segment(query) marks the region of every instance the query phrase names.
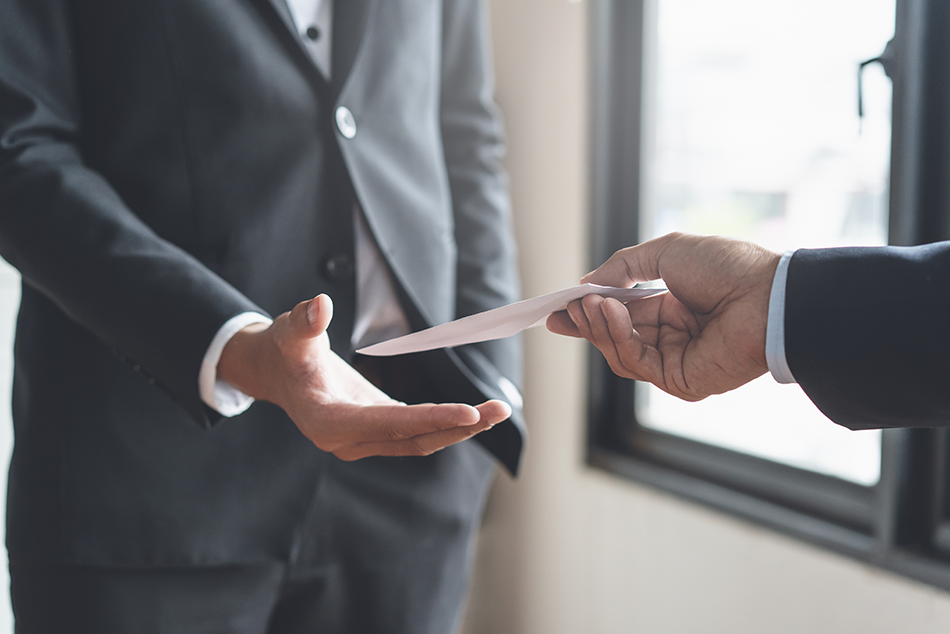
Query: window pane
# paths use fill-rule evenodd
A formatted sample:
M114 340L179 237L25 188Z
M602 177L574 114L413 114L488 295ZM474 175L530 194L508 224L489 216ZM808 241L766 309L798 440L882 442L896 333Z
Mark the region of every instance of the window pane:
M647 238L675 230L730 235L754 240L778 251L800 247L885 244L887 236L887 181L889 160L891 85L877 64L866 67L864 75L864 119L859 119L857 109L857 71L859 62L879 55L894 32L895 0L657 0L657 28L652 68L647 68L648 92L644 130L653 131L645 146L644 195L640 234ZM797 386L780 386L767 376L739 390L695 404L681 403L650 386L637 386L638 418L647 426L868 485L879 480L880 432L851 432L831 423L812 405Z

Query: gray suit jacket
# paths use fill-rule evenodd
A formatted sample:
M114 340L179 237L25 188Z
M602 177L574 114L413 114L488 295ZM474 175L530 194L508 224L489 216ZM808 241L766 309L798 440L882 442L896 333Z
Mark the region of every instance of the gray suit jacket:
M260 402L236 419L219 422L198 397L197 376L203 354L216 331L229 318L246 310L277 314L323 291L335 300L332 347L347 358L354 308L352 209L359 202L417 328L511 302L518 294L505 176L500 167L501 127L493 104L484 19L477 0L345 0L335 3L332 84L325 83L300 43L284 0L94 0L1 0L0 5L0 253L23 273L23 295L17 330L14 399L16 442L10 477L7 545L15 556L109 565L171 565L283 559L293 552L329 458L307 442L278 408ZM480 400L501 396L497 379L521 374L517 342L505 341L422 356L435 400ZM519 415L478 438L514 472L518 464L522 424ZM352 111L358 131L352 139L341 135L334 118L340 105Z

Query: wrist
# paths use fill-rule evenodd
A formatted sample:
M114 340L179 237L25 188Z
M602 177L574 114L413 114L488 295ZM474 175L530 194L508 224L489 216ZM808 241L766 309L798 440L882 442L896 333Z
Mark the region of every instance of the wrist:
M268 379L274 376L271 360L273 356L267 351L274 346L270 339L270 325L263 323L256 323L243 328L232 336L222 351L217 367L218 377L254 399L274 402L275 398Z

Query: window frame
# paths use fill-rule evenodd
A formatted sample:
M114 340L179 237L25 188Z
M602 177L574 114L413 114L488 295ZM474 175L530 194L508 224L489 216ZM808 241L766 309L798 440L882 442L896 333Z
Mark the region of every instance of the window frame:
M880 482L868 487L651 429L637 424L634 405L634 382L615 376L593 346L589 357L587 462L591 466L717 509L871 564L950 590L950 429L884 430ZM950 116L950 74L950 4L937 0L897 0L896 32L883 57L894 88L889 209L901 211L889 215L889 243L906 246L950 238ZM645 67L653 44L657 0L593 0L591 7L591 68L590 153L591 267L595 267L620 248L637 243L641 189Z

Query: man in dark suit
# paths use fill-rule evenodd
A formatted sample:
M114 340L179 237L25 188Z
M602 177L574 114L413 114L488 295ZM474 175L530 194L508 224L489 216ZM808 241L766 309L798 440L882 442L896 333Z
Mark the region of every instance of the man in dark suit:
M913 247L802 249L781 256L752 243L723 237L671 234L617 252L603 265L582 281L619 287L662 278L671 292L627 305L590 295L549 318L548 329L561 334L584 337L597 346L617 375L650 382L672 395L692 401L733 389L769 371L782 383L798 382L808 396L831 420L853 429L949 425L950 413L950 241Z
M334 3L273 0L97 0L0 0L0 254L21 271L23 284L15 351L14 403L15 445L9 481L7 537L17 629L21 632L450 632L457 625L477 526L496 458L515 472L522 444L516 390L521 365L515 341L497 342L373 363L352 353L362 342L502 305L518 296L499 123L492 100L485 21L479 0L348 0Z

